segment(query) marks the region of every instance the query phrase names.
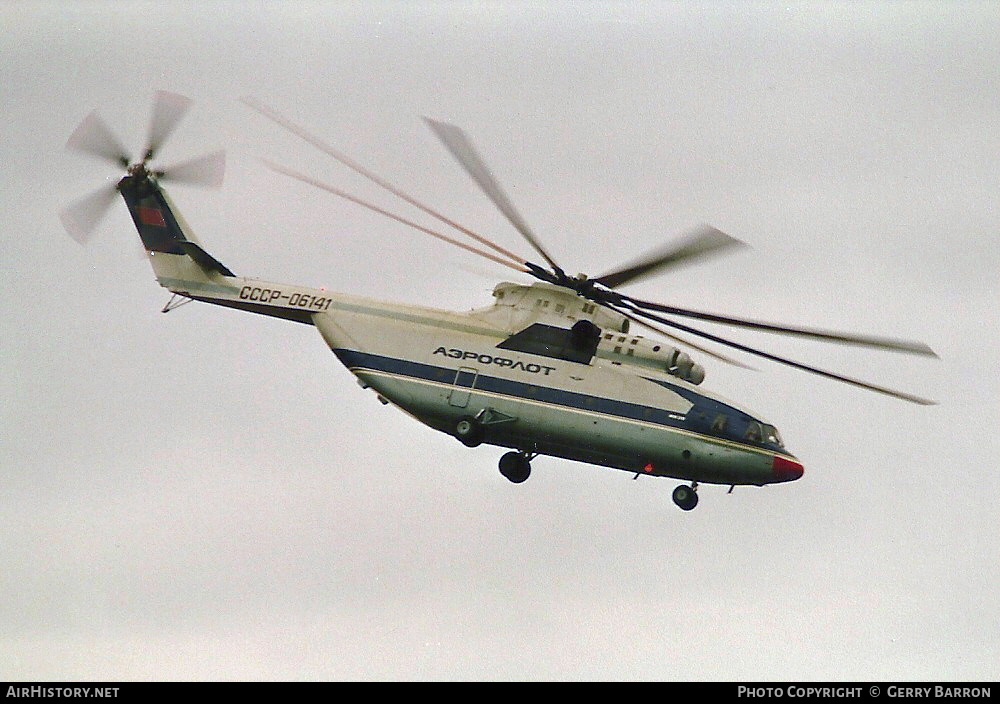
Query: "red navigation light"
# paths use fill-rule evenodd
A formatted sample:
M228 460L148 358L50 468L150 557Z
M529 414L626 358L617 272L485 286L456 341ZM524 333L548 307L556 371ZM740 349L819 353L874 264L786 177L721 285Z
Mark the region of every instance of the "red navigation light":
M646 473L651 473L654 471L654 467L652 463L651 462L647 462L647 463L643 468Z

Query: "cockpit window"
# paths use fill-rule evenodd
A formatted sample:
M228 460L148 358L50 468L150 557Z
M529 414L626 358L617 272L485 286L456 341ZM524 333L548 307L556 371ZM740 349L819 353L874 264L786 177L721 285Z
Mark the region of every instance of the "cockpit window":
M724 414L718 414L714 419L711 428L713 433L720 434L725 431L727 424L727 416Z
M783 443L776 427L768 424L763 424L763 435L764 441L778 446L783 448Z
M666 388L692 402L693 407L688 416L698 432L708 433L717 437L743 444L750 444L772 450L785 447L783 441L776 427L752 418L747 413L664 380L646 377L648 381Z

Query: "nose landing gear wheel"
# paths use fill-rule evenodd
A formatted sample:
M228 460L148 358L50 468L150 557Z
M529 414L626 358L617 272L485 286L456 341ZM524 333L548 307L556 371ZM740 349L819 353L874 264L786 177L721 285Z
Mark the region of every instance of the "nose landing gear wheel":
M679 485L673 492L672 497L675 504L683 510L689 511L695 508L698 502L698 497L694 487L685 485Z
M519 484L527 480L530 475L531 469L529 458L525 454L518 452L508 452L501 457L499 463L500 473L506 478L513 483Z

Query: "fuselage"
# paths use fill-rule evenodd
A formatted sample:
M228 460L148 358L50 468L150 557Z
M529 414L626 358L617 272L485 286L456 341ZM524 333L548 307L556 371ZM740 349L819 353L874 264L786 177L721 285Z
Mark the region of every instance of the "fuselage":
M627 332L627 324L606 315L604 321L590 303L554 286L501 284L494 294L503 294L494 305L463 314L333 294L311 318L335 356L367 386L429 427L451 434L461 418L480 419L484 430L483 442L533 453L556 456L639 473L710 483L759 485L799 478L802 466L784 449L774 426L668 371L666 365L677 351ZM598 324L600 337L592 354L577 354L554 338L577 321L593 319ZM509 341L527 337L527 330L537 339L514 345ZM659 370L653 350L663 353Z

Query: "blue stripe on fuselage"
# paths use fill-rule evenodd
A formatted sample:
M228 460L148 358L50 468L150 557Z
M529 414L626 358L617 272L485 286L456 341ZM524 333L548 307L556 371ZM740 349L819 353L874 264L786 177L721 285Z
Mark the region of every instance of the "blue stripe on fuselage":
M480 372L475 382L475 391L499 394L632 420L676 428L703 435L714 436L691 419L678 417L679 413L649 406L593 396L571 391L486 375ZM468 388L472 386L472 374L464 379L460 374L456 384L456 369L345 349L333 349L334 352L344 365L351 369L364 369ZM698 408L727 409L732 414L747 417L745 413L685 388L647 378L647 380L661 385L678 394L695 405L688 413ZM734 438L719 436L723 440L750 447L756 450L772 448L752 445Z

